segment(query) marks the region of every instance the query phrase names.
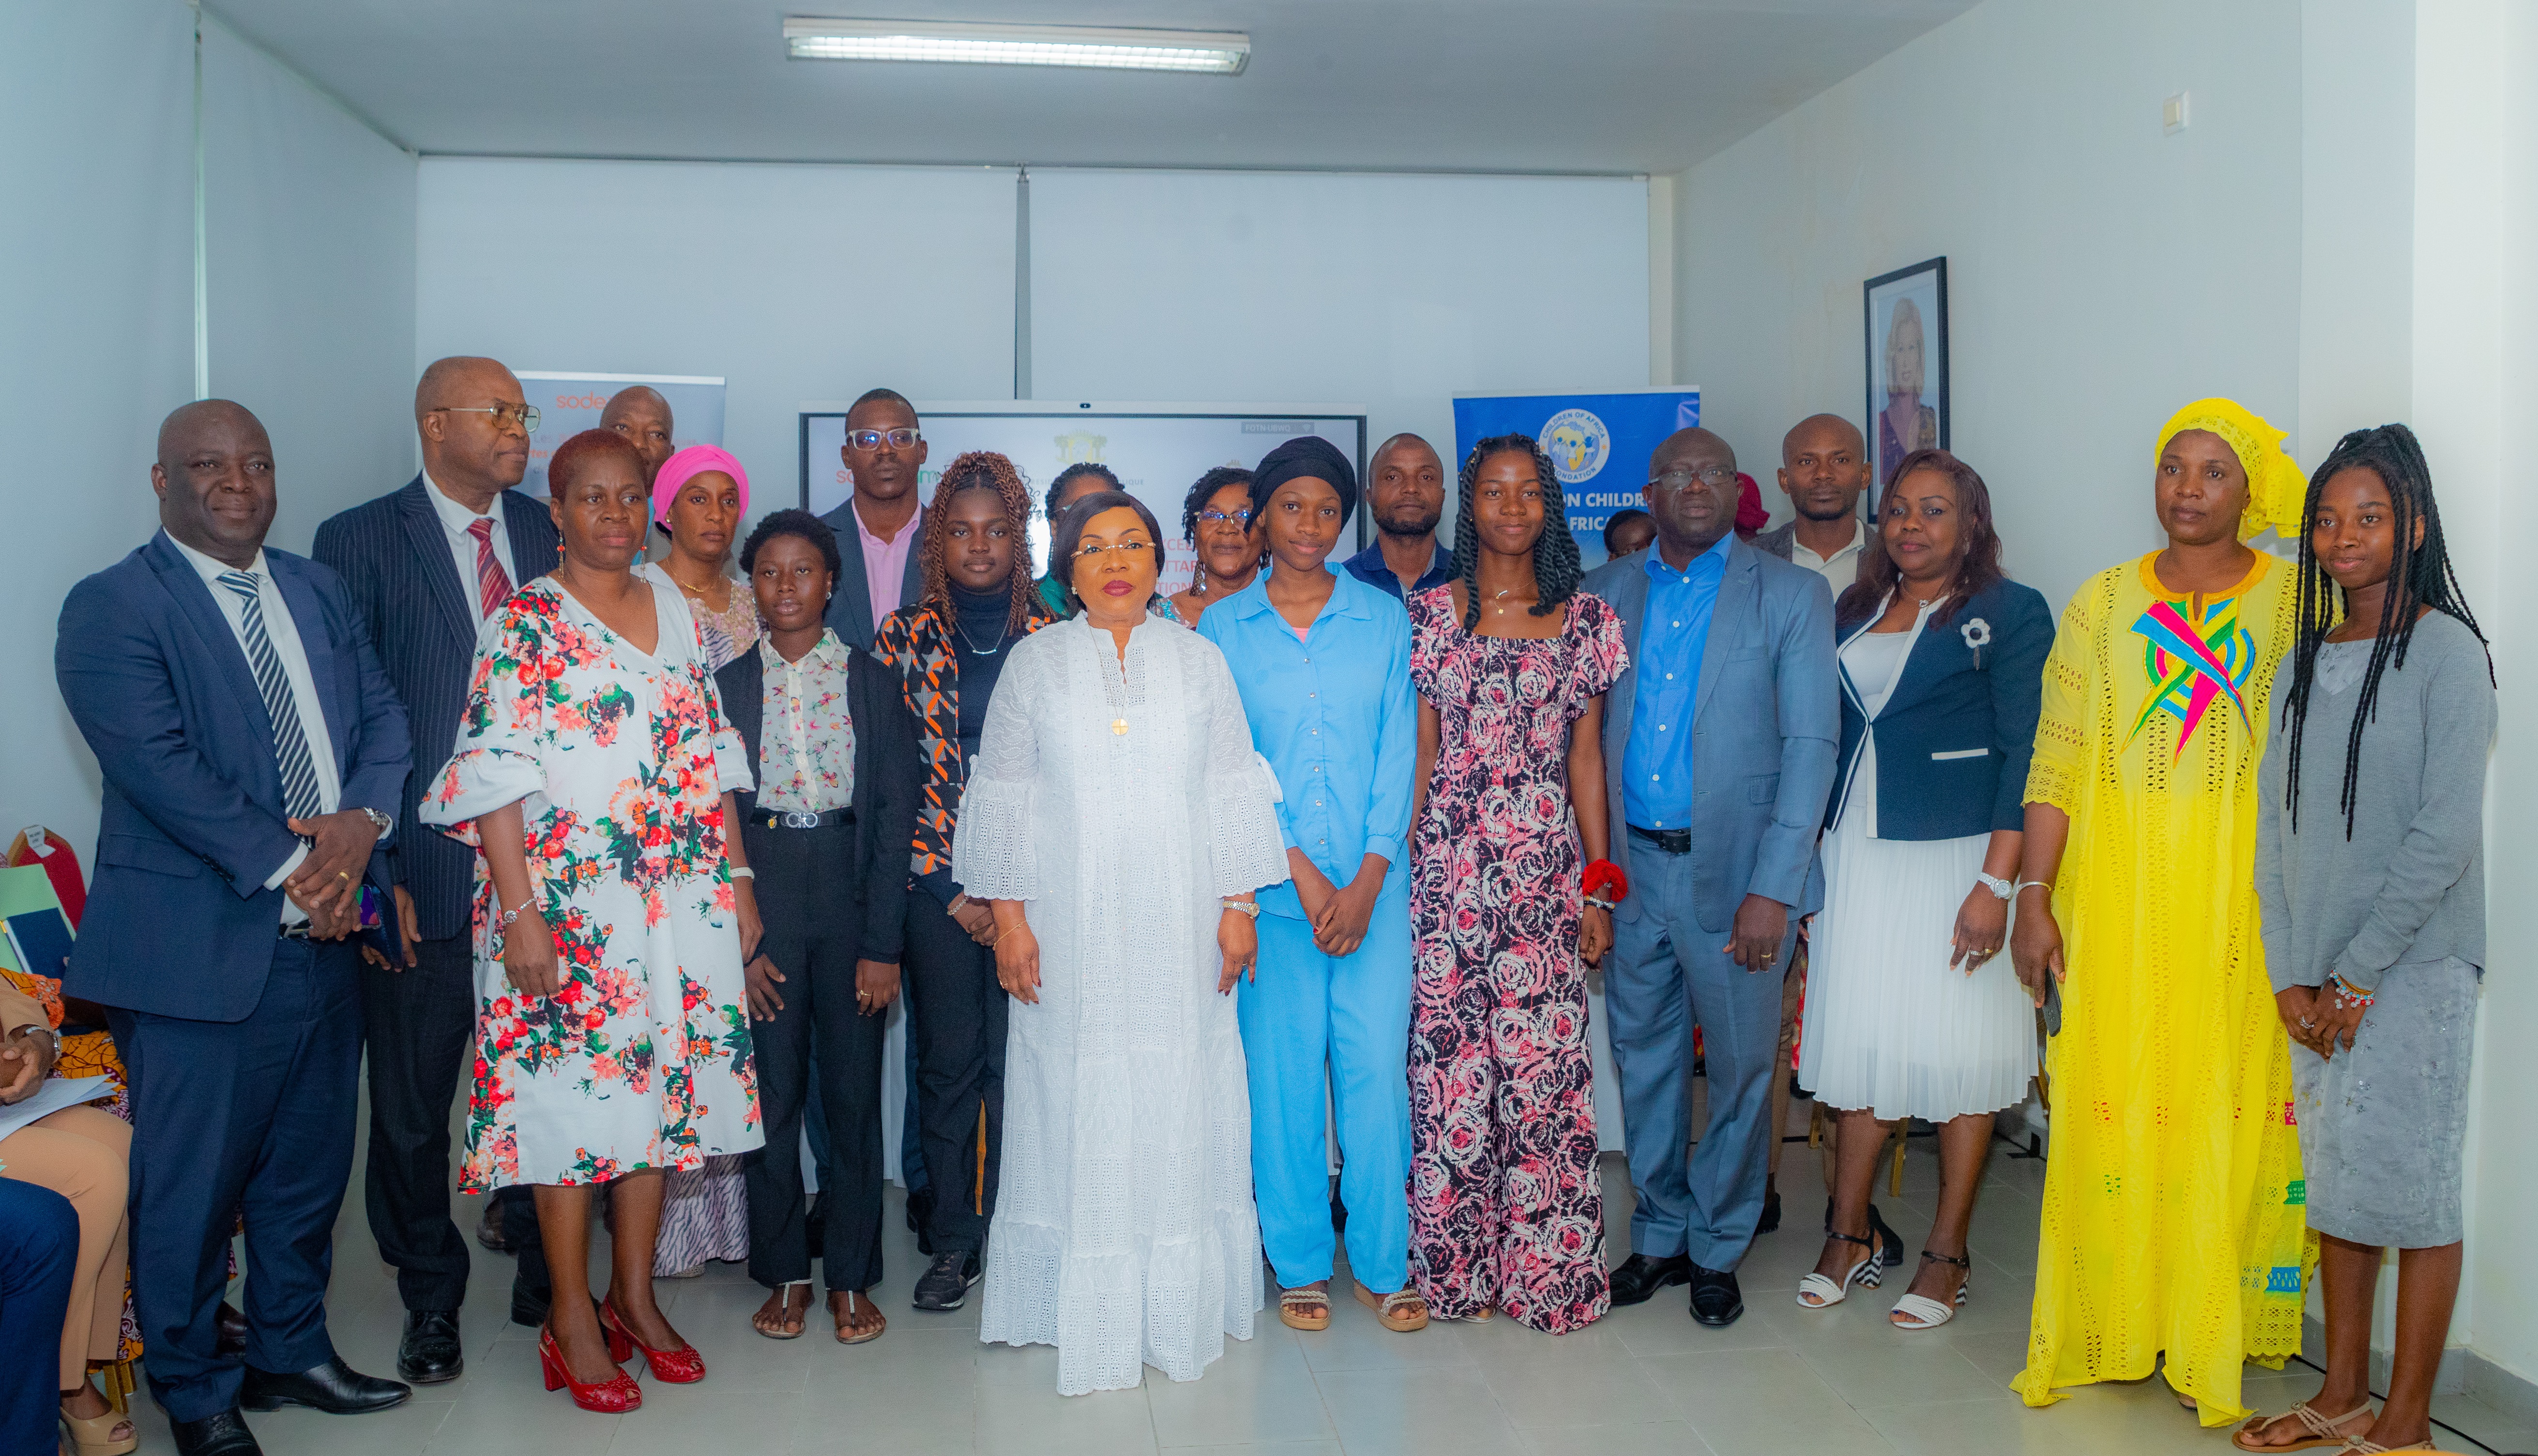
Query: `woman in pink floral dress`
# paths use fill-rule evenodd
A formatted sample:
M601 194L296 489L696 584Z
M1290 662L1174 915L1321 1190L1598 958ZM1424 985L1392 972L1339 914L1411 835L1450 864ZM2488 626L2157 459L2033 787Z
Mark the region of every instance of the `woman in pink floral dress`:
M1526 1326L1559 1334L1597 1319L1609 1308L1582 969L1612 944L1610 911L1582 904L1581 869L1608 846L1600 736L1601 696L1626 664L1618 615L1599 597L1575 589L1581 574L1574 540L1560 521L1559 491L1550 461L1527 435L1483 440L1462 467L1456 581L1410 598L1413 681L1421 695L1419 809L1413 832L1414 999L1410 1066L1413 1124L1411 1264L1420 1289L1438 1317L1484 1319L1500 1308Z
M567 1384L585 1409L628 1411L641 1396L614 1360L640 1347L660 1381L701 1380L703 1361L667 1324L652 1296L652 1269L665 1173L763 1145L742 968L760 928L734 823L732 789L752 786L744 749L721 715L697 622L681 597L630 574L647 520L639 458L623 435L591 430L557 450L548 475L565 554L554 573L523 585L485 626L456 750L423 806L422 819L481 847L475 917L480 1013L462 1186L469 1193L531 1183L556 1290L539 1348L550 1390ZM591 1194L607 1183L614 1211L611 1290L594 1318L585 1270Z

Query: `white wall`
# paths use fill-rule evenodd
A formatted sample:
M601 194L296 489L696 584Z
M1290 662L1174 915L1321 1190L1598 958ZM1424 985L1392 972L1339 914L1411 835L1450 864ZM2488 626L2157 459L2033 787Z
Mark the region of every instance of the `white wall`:
M26 824L45 824L71 839L86 860L95 833L97 769L53 689L54 621L71 585L144 542L157 520L148 476L159 419L191 397L191 14L170 0L91 0L78 5L0 5L0 400L5 400L16 458L8 491L14 549L2 580L9 622L0 635L0 676L13 708L9 753L0 756L0 843Z
M1641 387L1648 371L1646 183L1633 179L1033 170L1033 392L1040 399L1347 401L1369 408L1369 447L1396 430L1415 430L1451 457L1453 392Z
M205 169L211 393L253 409L274 440L280 507L270 540L287 551L305 552L318 522L404 480L413 458L411 412L415 271L415 161L300 79L215 23L205 29Z
M427 159L420 169L414 366L452 354L489 354L515 368L726 376L725 443L752 474L752 515L799 500L796 408L803 400L850 398L881 385L916 398L1011 398L1015 178L1011 170Z
M1772 480L1782 432L1817 410L1863 417L1862 281L1937 254L1949 257L1952 444L1990 484L2011 573L2059 602L2091 572L2157 542L2150 504L2150 457L2157 428L2179 404L2226 393L2298 434L2302 252L2301 18L2299 0L2134 0L2122 5L2073 5L2064 0L1986 0L1681 176L1678 199L1677 376L1704 388L1704 419L1727 437L1782 520L1788 508ZM2162 99L2181 89L2191 94L2191 126L2163 136Z
M148 476L161 418L193 397L193 11L174 0L95 0L92 4L0 7L0 194L10 201L0 232L0 398L8 399L23 459L11 498L23 546L7 577L13 629L0 636L0 670L23 706L0 786L0 839L34 822L62 832L87 858L96 827L98 769L52 688L53 624L70 585L145 543L158 521ZM362 463L379 458L384 438L367 420L412 356L412 161L216 23L207 25L204 73L211 388L257 411L276 440L282 507L272 541L301 551L319 516L371 493Z

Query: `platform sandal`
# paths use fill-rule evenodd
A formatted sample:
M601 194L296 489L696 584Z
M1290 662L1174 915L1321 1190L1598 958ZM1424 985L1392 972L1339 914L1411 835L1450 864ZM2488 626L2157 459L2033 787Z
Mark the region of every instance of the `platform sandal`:
M1331 1308L1326 1285L1283 1289L1279 1296L1279 1313L1281 1321L1290 1328L1307 1332L1327 1331L1331 1322Z
M1881 1248L1874 1231L1865 1237L1828 1228L1828 1236L1865 1247L1869 1252L1848 1269L1839 1284L1812 1271L1802 1279L1796 1300L1801 1307L1813 1309L1827 1308L1843 1301L1854 1284L1861 1288L1876 1288L1883 1279Z
M1970 1257L1941 1256L1925 1248L1919 1256L1924 1261L1937 1262L1965 1269L1967 1273L1950 1305L1909 1291L1901 1297L1890 1315L1890 1321L1899 1329L1913 1331L1937 1328L1953 1319L1955 1310L1968 1302L1970 1277Z

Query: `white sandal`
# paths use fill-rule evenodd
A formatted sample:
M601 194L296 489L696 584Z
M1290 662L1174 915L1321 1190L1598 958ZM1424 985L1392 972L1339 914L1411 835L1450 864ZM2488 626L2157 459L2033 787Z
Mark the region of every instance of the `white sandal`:
M1838 1284L1823 1275L1811 1272L1802 1279L1796 1299L1801 1307L1813 1309L1827 1308L1843 1301L1854 1284L1862 1288L1875 1288L1882 1282L1883 1264L1873 1231L1869 1236L1855 1236L1828 1227L1828 1236L1863 1246L1869 1251L1858 1263L1852 1265Z
M1902 1296L1894 1307L1892 1323L1899 1329L1916 1331L1936 1328L1952 1320L1957 1308L1968 1303L1970 1273L1970 1257L1941 1256L1925 1249L1920 1256L1922 1260L1953 1265L1967 1270L1967 1277L1957 1291L1952 1306L1922 1295L1908 1292Z

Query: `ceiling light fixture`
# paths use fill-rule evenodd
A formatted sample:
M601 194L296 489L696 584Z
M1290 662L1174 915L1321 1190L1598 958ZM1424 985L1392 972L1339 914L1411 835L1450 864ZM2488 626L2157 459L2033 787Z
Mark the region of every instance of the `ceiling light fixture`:
M1251 48L1248 34L1154 29L1113 29L795 17L783 22L788 56L797 59L903 61L1048 66L1236 75L1244 69Z

